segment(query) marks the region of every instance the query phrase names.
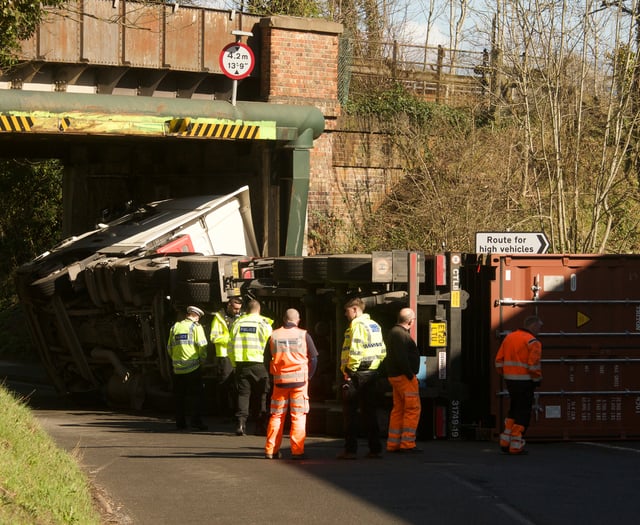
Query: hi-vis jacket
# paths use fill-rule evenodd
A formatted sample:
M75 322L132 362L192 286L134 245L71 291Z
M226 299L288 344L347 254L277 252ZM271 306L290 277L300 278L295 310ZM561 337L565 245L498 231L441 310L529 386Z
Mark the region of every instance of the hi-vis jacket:
M528 331L523 329L518 329L505 337L498 351L495 361L496 370L498 374L503 375L505 379L512 380L532 380L537 382L541 381L542 377L541 366L540 362L542 350L542 345L535 335Z
M172 362L174 373L179 374L184 374L192 372L197 369L207 356L207 340L203 328L199 323L187 318L174 324L170 331L167 347L168 352Z
M228 357L228 350L230 339L230 329L225 316L225 311L222 310L215 313L212 321L210 333L210 341L215 345L216 357Z
M383 339L381 327L366 314L362 314L351 321L350 325L345 332L341 355L341 366L340 368L343 373L348 369L353 372L371 370L376 370L384 359L386 354L386 348Z
M257 313L241 315L233 324L231 330L229 348L229 357L234 368L238 362L253 362L260 363L264 362L264 351L267 343L272 333L272 328L273 320Z
M291 383L303 383L308 381L308 369L309 365L306 338L306 331L297 327L286 328L282 327L273 331L270 342L270 348L272 359L270 363L270 372L274 379L276 385Z

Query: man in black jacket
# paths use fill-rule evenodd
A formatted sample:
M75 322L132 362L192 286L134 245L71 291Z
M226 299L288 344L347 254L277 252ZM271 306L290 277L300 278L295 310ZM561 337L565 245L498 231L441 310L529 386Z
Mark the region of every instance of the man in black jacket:
M385 361L388 378L393 390L393 407L390 416L387 444L387 452L412 453L418 453L423 451L415 446L416 433L420 417L421 407L417 375L420 364L420 355L416 343L411 336L409 330L415 320L415 312L410 308L402 308L398 315L397 324L389 331L387 339L387 353Z

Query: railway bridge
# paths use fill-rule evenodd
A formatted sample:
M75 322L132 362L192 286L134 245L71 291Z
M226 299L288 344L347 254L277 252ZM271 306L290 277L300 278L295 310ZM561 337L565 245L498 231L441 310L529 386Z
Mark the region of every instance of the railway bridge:
M0 74L0 158L59 158L63 164L64 233L69 236L94 227L97 210L116 209L128 200L138 203L197 194L225 194L245 184L251 187L254 221L265 255L298 255L304 253L307 204L314 195L322 197L331 181L331 135L322 132L332 128L339 113L338 92L338 45L342 26L331 22L280 16L258 17L239 12L179 6L175 4L104 0L72 0L61 10L52 11L33 37L22 45L21 65ZM234 43L230 51L239 51L237 65L232 55L223 58L223 49Z

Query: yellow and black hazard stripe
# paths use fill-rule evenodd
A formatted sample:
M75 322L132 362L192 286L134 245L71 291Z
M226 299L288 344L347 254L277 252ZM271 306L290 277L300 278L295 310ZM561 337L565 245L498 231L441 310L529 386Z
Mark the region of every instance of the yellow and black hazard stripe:
M29 116L15 116L2 114L0 117L0 131L5 132L30 132L34 124L33 119Z
M188 118L180 118L171 120L166 123L168 133L188 137L216 138L221 139L243 139L248 140L260 138L260 125L239 124L233 123L193 122Z
M59 118L58 129L63 132L67 130L70 126L72 120L68 117Z
M192 127L186 134L187 136L212 138L233 139L246 139L250 140L259 138L259 126L255 125L235 124L217 124L207 123L199 124L195 123Z

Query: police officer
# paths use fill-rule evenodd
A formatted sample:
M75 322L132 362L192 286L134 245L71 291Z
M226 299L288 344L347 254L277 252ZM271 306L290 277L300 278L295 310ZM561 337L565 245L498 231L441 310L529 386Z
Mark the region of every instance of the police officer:
M242 299L239 295L230 298L225 307L216 312L213 317L210 332L210 341L214 344L216 356L215 363L215 373L217 382L216 395L218 404L226 414L233 413L237 395L235 387L235 379L233 375L233 367L229 358L230 331L233 324L241 315L242 305Z
M191 427L197 430L207 430L207 426L202 421L202 407L204 391L201 366L207 357L207 341L205 333L199 322L204 313L201 309L195 306L188 306L186 310L186 318L176 323L171 327L167 347L168 353L172 361L176 422L176 429L182 430L187 428L186 417L186 408L187 402L191 397Z
M254 406L254 413L257 413L257 425L260 431L266 431L266 400L269 387L268 374L264 361L264 354L267 343L271 335L273 320L260 314L261 308L259 301L252 299L247 304L247 313L241 316L236 320L231 329L229 352L229 357L235 370L236 382L238 390L237 419L236 435L246 435L246 424L249 413L252 396L257 400L257 407Z
M343 411L345 435L344 451L338 455L338 459L356 459L358 432L358 409L360 409L367 432L369 451L367 458L380 458L382 449L376 409L376 388L377 370L386 355L386 349L380 325L364 313L365 306L363 300L357 297L348 301L344 307L345 314L350 323L345 332L341 355L341 364L340 369L344 376L343 393Z

